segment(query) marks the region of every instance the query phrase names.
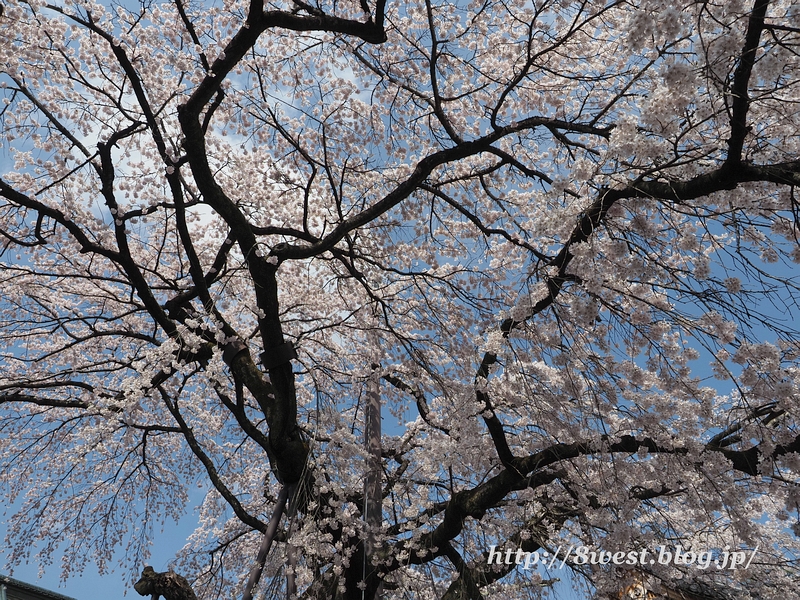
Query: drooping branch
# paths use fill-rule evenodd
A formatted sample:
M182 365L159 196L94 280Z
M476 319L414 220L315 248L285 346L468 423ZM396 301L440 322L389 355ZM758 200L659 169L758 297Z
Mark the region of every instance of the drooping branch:
M163 389L159 389L166 406L178 425L192 452L204 467L211 483L232 509L238 519L255 530L265 531L267 526L260 520L248 513L235 494L225 483L219 473L215 464L195 435L193 429L188 425L181 412L178 403L174 400L169 399Z
M411 395L415 400L421 418L430 426L441 431L446 434L449 434L449 428L435 423L432 419L428 402L424 394L421 390L414 388L403 380L397 374L384 374L382 378L394 387Z
M627 198L646 198L682 202L726 190L730 190L745 182L768 182L791 186L800 185L800 160L772 165L742 164L741 157L744 141L748 131L747 120L750 79L769 0L756 0L749 19L745 43L740 55L732 86L733 110L731 117L731 133L726 161L718 168L685 181L637 180L622 189L601 189L594 203L579 217L579 222L559 253L548 264L557 269L557 274L546 280L548 294L537 301L522 319L508 318L500 324L500 330L505 338L519 325L550 307L555 301L568 277L567 270L573 258L571 247L588 240L605 219L611 207L620 200ZM501 425L487 422L502 462L506 464L509 457ZM491 366L497 362L497 354L488 351L483 357L476 376L477 381L487 379ZM478 387L478 401L490 408L489 398Z
M614 440L606 436L597 439L571 443L554 444L528 456L514 459L513 468L507 468L479 485L453 494L444 511L443 521L412 544L399 543L397 550L409 551L411 564L425 563L443 554L447 544L461 533L466 518L480 519L489 510L497 506L512 491L522 487L534 489L549 484L560 476L550 468L562 462L582 457L618 454L632 455L643 449L650 454L685 456L691 452L681 445L665 446L650 438L640 438L630 435L624 435ZM774 460L792 453L800 452L800 435L790 443L777 445L759 444L745 450L732 450L715 446L706 446L706 452L720 454L728 460L733 470L754 477L759 475L759 465L768 460ZM400 567L393 562L388 570ZM669 490L661 490L658 494L669 493ZM432 548L437 548L437 552L428 552Z
M459 575L448 588L440 600L462 600L474 598L481 587L485 587L501 579L519 566L514 558L510 565L503 556L502 565L490 562L490 551L484 551L470 564L463 563L458 567ZM568 519L576 515L576 511L571 509L563 510L551 507L545 514L532 518L521 527L519 531L502 543L495 545L505 551L509 549L518 550L524 553L533 553L544 547L550 530L561 528ZM447 550L446 554L449 558L451 554Z
M116 256L116 260L127 276L132 286L152 317L171 338L178 338L179 334L175 323L170 319L156 299L150 286L145 278L141 268L134 259L129 247L125 222L115 218L114 230L119 252ZM112 214L116 215L119 211L119 207L114 189L115 169L111 155L113 146L120 140L130 135L139 127L135 124L112 135L108 141L98 144L98 150L101 161L101 165L98 171L102 182L101 192Z

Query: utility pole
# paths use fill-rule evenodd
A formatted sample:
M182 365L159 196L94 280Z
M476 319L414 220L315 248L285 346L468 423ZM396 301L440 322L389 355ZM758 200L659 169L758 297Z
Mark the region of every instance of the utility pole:
M381 485L382 473L381 450L381 415L380 384L381 370L379 364L374 363L367 385L365 416L364 439L366 451L366 471L364 495L364 516L367 533L365 543L363 580L366 585L364 598L380 598L382 583L377 577L373 559L376 549L375 535L380 529L382 522L382 489Z

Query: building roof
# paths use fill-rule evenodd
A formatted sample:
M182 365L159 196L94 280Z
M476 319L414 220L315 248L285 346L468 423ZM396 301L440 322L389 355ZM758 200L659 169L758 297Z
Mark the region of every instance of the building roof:
M40 587L17 580L4 575L0 574L0 585L5 585L9 591L18 591L26 593L26 598L28 595L32 598L46 600L74 600L76 599Z

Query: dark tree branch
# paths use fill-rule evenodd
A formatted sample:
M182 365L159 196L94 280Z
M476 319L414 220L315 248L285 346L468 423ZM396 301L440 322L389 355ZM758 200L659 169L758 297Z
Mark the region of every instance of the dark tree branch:
M732 102L731 131L728 146L727 162L733 169L741 162L745 138L750 129L747 123L747 118L750 102L749 90L751 73L754 65L761 35L764 29L764 21L770 0L756 0L750 15L744 45L740 55L738 64L734 72L733 81L731 88Z
M415 548L438 548L437 552L421 552L408 548L411 564L425 563L443 554L447 544L461 533L465 520L469 517L479 519L489 510L499 505L508 493L522 485L529 488L535 488L551 483L558 475L548 468L561 462L583 457L607 454L634 454L644 449L651 454L684 456L689 454L689 450L680 446L667 447L659 444L650 438L639 439L631 435L624 435L615 440L605 436L595 440L571 443L554 444L526 457L514 459L513 469L506 469L476 487L455 493L447 504L442 522L415 542ZM765 453L760 444L745 450L734 450L706 447L706 452L719 453L728 460L733 470L751 476L759 476L759 465L766 460L774 460L792 453L800 452L800 435L790 443L772 446ZM398 568L399 564L392 563L388 569ZM398 549L405 549L406 544L400 542Z

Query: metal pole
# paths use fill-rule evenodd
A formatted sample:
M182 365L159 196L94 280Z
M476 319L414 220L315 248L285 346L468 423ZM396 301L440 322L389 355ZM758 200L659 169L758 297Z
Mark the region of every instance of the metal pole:
M243 596L243 600L252 600L253 596L253 592L262 574L268 553L274 539L281 516L284 510L289 492L289 487L295 487L283 485L278 496L277 502L260 547L256 563L250 573L248 581Z
M293 484L288 503L287 517L289 521L287 529L287 564L286 568L287 574L287 600L291 600L295 597L297 592L296 583L297 547L292 543L291 538L295 524L296 510L298 491L300 488L300 484Z

